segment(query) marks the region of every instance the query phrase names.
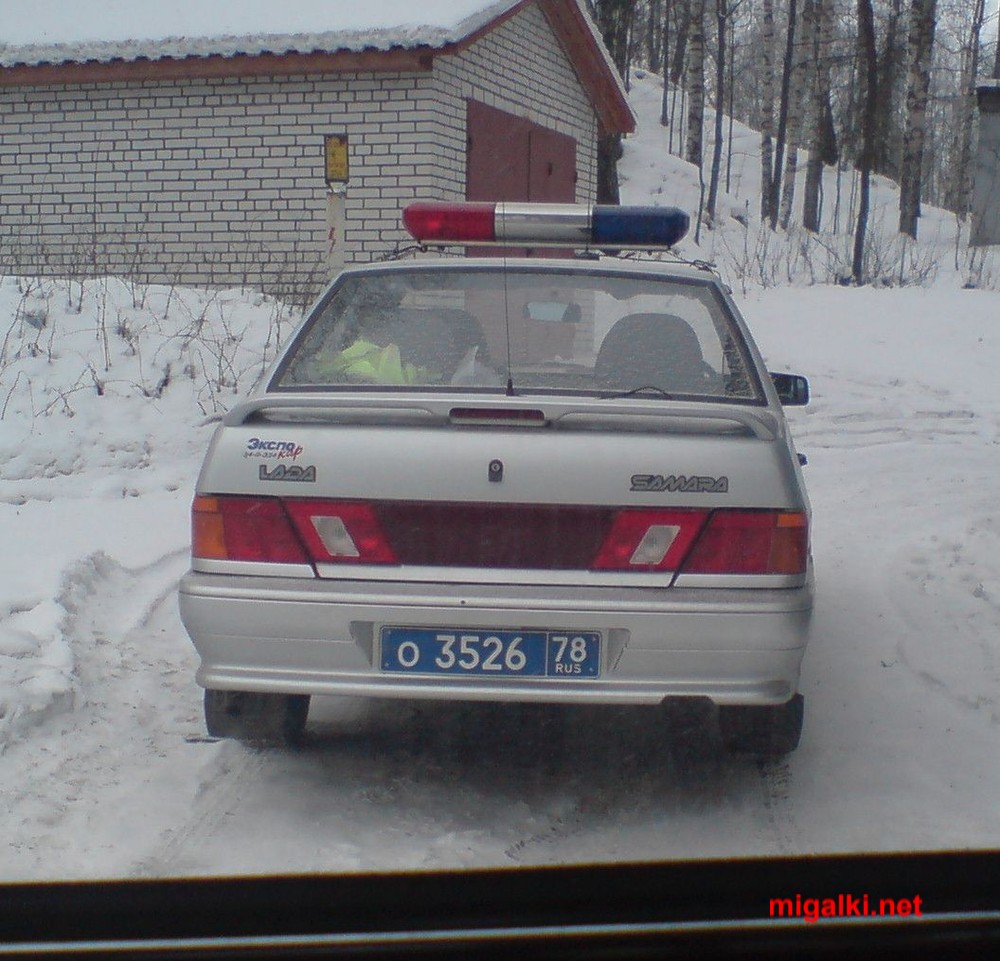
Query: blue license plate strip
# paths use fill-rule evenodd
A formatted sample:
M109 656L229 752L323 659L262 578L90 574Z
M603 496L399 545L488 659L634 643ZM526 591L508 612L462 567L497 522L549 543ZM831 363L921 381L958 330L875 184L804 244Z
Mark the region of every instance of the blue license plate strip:
M380 631L380 665L383 672L411 674L492 677L543 677L563 679L591 679L600 676L601 635L596 632L559 630L479 631L460 628L436 628L385 626Z

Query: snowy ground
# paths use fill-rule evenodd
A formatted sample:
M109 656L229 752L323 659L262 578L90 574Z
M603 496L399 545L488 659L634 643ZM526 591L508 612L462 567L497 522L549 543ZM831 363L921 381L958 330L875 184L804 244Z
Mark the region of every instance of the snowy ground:
M253 293L139 289L118 281L59 282L0 281L0 798L0 879L376 869L835 851L994 847L1000 842L1000 514L1000 293L961 289L965 270L941 270L932 286L876 289L750 283L732 255L724 262L770 366L809 375L815 401L791 414L813 501L818 599L803 683L808 708L802 745L785 763L764 766L722 756L694 735L666 731L653 710L532 709L520 715L494 707L315 701L306 745L300 751L261 751L204 740L194 654L177 617L175 586L186 565L189 498L214 417L249 387L292 321L280 305ZM662 173L647 164L658 144L637 139L626 158L627 198L661 197ZM715 247L739 248L736 221L709 235ZM682 165L666 189L683 195ZM652 83L634 93L654 101Z

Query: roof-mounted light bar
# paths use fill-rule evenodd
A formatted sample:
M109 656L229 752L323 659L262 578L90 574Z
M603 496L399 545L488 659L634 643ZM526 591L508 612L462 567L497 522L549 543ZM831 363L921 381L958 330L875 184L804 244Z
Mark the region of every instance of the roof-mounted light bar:
M687 233L690 217L680 209L671 207L472 202L416 202L403 210L403 223L415 240L426 245L477 244L648 249L672 247Z

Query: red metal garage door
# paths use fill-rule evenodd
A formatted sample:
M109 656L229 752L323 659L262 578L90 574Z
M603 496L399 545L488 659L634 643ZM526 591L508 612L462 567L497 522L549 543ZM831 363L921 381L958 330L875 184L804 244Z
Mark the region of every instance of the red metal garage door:
M576 143L574 138L471 99L467 101L467 176L466 199L473 201L521 201L571 203L576 201ZM532 256L533 251L517 248L469 248L468 253L478 255ZM542 252L547 256L570 255L569 251L550 250Z
M556 202L573 203L576 198L576 143L572 137L546 128L532 122L473 100L467 100L467 183L466 200L481 200Z

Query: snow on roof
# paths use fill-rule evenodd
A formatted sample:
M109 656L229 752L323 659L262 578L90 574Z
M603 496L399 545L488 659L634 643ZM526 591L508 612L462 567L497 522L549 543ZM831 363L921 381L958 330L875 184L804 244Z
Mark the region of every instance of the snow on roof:
M0 67L75 62L221 56L375 50L422 47L439 48L463 39L518 4L519 0L309 0L173 0L167 3L137 3L133 0L32 0L22 15L5 18L0 46Z

